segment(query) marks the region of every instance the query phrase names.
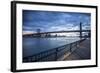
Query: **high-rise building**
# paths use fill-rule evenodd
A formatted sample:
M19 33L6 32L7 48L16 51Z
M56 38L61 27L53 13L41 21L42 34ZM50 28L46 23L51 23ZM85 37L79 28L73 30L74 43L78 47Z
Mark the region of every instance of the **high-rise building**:
M39 29L37 29L37 33L40 33L41 30Z
M35 36L40 37L41 37L41 33L40 35L41 30L39 29L37 29L37 35Z

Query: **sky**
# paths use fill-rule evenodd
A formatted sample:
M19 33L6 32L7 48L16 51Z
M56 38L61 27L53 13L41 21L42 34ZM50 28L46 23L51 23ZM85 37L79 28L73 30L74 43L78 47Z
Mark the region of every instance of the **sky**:
M79 28L80 21L82 24L82 29L90 29L91 18L91 14L89 13L84 13L68 12L61 12L47 11L43 11L27 10L23 10L23 26L22 31L23 29L23 34L25 34L36 33L38 28L39 30L40 28L41 32L59 31L72 30L78 30Z

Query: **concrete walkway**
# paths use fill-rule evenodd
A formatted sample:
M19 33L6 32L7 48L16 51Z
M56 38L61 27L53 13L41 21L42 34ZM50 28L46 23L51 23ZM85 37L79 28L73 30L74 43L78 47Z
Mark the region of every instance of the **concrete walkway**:
M79 44L77 49L75 49L72 53L65 57L64 58L63 60L77 60L90 59L91 57L91 49L90 45L91 47L90 41L91 43L90 39L86 39L86 40Z

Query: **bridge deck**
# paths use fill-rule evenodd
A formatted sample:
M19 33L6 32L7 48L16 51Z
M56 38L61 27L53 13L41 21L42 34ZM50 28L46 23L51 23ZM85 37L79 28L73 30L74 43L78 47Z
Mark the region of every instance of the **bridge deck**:
M92 30L81 30L83 31L77 30L69 30L67 31L58 31L46 32L42 32L38 33L26 34L29 35L33 35L42 34L55 33L67 33L80 32L90 32ZM25 36L25 35L24 34L24 36Z

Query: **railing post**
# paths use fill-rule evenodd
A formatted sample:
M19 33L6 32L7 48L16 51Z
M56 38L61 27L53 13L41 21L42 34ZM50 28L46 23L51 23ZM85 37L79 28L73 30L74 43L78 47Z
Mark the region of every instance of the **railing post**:
M35 56L35 60L33 61L37 61L37 56Z
M70 45L70 52L72 52L72 42Z
M56 48L56 50L55 54L56 52L55 57L56 62L58 57L57 55L58 53L58 48Z
M76 50L78 47L78 40L76 43Z

